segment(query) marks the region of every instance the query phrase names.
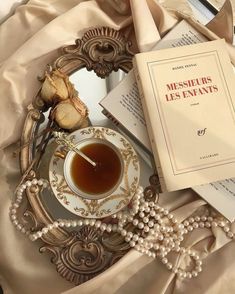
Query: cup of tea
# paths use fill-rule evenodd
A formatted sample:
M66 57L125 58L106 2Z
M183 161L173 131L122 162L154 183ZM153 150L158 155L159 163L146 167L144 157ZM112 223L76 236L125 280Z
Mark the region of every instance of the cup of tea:
M78 154L73 151L69 151L65 159L64 166L64 174L67 184L74 193L86 199L100 199L111 195L117 188L120 184L122 180L124 172L124 162L120 150L113 144L105 139L95 138L90 138L79 141L76 145L76 149L78 149L97 164L94 166Z

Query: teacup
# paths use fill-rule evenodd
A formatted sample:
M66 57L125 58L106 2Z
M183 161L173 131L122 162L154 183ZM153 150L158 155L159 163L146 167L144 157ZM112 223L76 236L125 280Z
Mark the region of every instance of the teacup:
M124 172L124 161L121 153L117 147L110 142L104 139L94 138L89 138L81 141L76 144L76 148L86 154L90 159L96 163L95 167L93 166L78 154L73 151L69 151L65 158L64 167L64 174L67 184L74 193L86 199L100 199L111 195L119 186L122 180Z

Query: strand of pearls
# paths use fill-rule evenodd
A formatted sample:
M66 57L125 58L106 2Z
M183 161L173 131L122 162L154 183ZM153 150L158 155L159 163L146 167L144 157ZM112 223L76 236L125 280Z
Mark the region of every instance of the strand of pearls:
M191 217L182 223L178 223L177 219L168 210L161 207L156 202L149 202L144 199L143 190L142 186L138 188L132 202L132 207L126 211L121 211L111 217L117 220L117 224L108 224L104 223L100 220L94 219L89 219L67 220L59 219L34 233L24 227L17 218L17 211L22 201L24 191L29 187L36 185L43 189L48 187L48 181L43 179L34 179L31 181L26 181L26 183L19 186L16 192L16 199L12 204L10 208L10 218L13 224L19 231L27 235L31 241L35 241L52 230L59 227L81 227L85 225L93 226L103 232L117 232L121 234L129 244L133 248L142 253L154 258L156 257L160 259L162 263L166 265L167 269L178 275L181 278L189 278L196 277L202 270L202 262L196 252L190 249L187 249L181 246L184 236L195 229L200 228L205 228L220 227L230 239L234 239L235 236L231 230L227 220L218 220L211 216L199 216ZM174 265L168 260L167 255L171 252L175 252L184 255L188 255L194 262L194 266L192 270L188 271L182 269ZM126 225L131 223L135 228L128 232Z

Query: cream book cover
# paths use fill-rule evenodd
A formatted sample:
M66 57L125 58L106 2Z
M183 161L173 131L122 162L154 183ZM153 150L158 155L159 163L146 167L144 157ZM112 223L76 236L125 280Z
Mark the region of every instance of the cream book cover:
M134 59L134 70L136 75L149 135L157 167L160 166L162 191L171 191L231 178L235 176L235 119L234 106L235 92L233 85L235 81L229 57L225 48L225 40L219 40L182 47L160 50L152 52L137 54Z

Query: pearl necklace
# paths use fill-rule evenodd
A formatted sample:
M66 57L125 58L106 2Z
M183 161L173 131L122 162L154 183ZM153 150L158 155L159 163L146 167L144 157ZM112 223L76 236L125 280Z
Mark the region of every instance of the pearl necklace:
M41 179L34 179L31 181L27 181L16 189L16 199L12 203L10 210L10 218L14 226L22 233L27 235L31 241L35 241L55 228L62 227L81 227L85 225L93 226L103 232L117 232L121 234L129 244L133 248L142 253L154 258L156 257L160 259L162 263L166 265L167 269L178 275L181 278L188 278L197 277L202 270L202 262L195 251L182 247L181 243L184 239L184 235L198 228L205 228L220 227L230 239L234 239L235 237L229 226L229 221L225 220L218 220L214 217L200 216L191 217L182 223L178 223L177 219L168 210L161 207L153 201L149 202L144 199L143 188L139 186L132 200L132 207L126 211L121 211L116 214L112 215L112 218L117 219L117 224L107 224L95 219L89 219L69 220L59 219L48 225L35 233L31 233L31 231L23 226L19 221L17 217L17 211L22 201L24 191L31 186L37 186L42 189L48 188L49 184L47 180ZM194 262L194 267L191 271L187 271L175 266L168 260L167 256L170 252L174 252L189 256ZM133 225L132 231L127 231L126 226L128 223Z

